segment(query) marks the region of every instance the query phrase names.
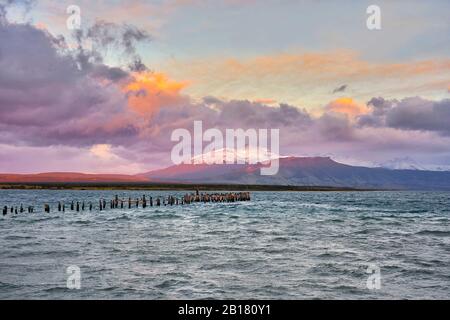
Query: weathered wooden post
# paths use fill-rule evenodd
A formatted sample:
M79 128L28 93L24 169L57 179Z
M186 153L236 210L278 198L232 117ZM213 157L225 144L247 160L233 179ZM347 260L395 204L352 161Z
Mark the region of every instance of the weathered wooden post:
M3 211L3 216L7 215L8 208L6 207L8 206L4 206Z
M99 210L102 211L102 200L99 200Z
M65 203L63 203L62 206L62 211L65 212Z
M159 196L156 201L156 205L159 206L161 205Z
M128 202L128 207L130 210L131 206L131 197L129 197Z
M137 198L136 201L136 208L140 207L139 206L139 198Z
M147 204L147 201L145 195L143 195L143 203L142 204L143 208L146 208Z
M91 201L90 203L89 201L89 211L92 211L93 206Z
M82 205L82 211L86 210L85 209L85 203L83 200Z
M58 202L58 212L60 212L62 208L61 206L61 202Z
M44 210L46 213L50 213L50 206L47 204L44 205Z
M120 200L120 205L122 210L124 206L123 204L123 200Z
M77 200L76 205L76 211L79 212L80 206L79 207L79 203Z
M20 213L23 213L24 211L22 203L20 206Z
M73 211L74 209L74 202L72 200L71 204L70 209L71 210Z
M149 202L150 200L150 206L153 207L153 199L151 196Z

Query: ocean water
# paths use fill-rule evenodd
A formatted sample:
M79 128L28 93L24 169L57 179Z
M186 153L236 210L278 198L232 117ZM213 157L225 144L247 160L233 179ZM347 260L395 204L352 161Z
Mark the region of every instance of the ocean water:
M141 191L0 190L0 205L35 205L36 213L9 214L0 218L0 299L11 299L264 299L450 299L450 193L428 192L252 192L253 201L236 203L200 203L182 206L152 207L86 212L56 212L55 202L62 200L93 201L97 206L98 198L112 199L115 194L124 197L181 195L185 192ZM80 271L80 290L67 288L69 266L77 266ZM43 213L43 203L52 203L52 213ZM379 275L379 286L373 286L370 280Z

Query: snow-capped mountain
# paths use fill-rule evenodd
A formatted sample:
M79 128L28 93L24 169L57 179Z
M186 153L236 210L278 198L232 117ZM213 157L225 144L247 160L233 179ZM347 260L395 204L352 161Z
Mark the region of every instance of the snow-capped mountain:
M414 170L435 171L450 171L450 165L425 165L417 163L416 161L409 157L405 157L403 158L396 158L392 160L379 164L378 167L395 170Z
M76 173L52 173L21 175L15 174L0 174L0 182L31 183L44 182L67 183L71 182L108 183L137 183L141 184L162 183L228 184L257 185L309 186L347 187L364 188L400 189L421 190L450 190L450 171L400 170L381 168L372 168L348 165L337 162L328 157L281 157L279 163L279 170L277 174L272 176L260 175L260 169L267 165L263 163L249 164L184 164L171 166L166 168L136 175L91 175ZM267 157L275 155L268 154Z
M450 190L450 172L444 172L417 170L400 170L381 168L372 168L347 165L334 161L328 157L282 157L279 162L279 172L272 176L261 176L260 170L264 163L250 164L184 164L172 166L164 169L144 173L140 175L154 182L187 183L207 183L269 185L302 186L320 186L343 187L398 189L431 190Z
M221 149L215 150L195 156L191 160L191 164L230 164L234 163L239 164L255 164L260 162L263 163L273 159L283 158L279 155L271 152L265 148L253 148L239 149L239 150L227 148L223 148Z
M416 161L409 157L405 157L401 158L396 158L380 164L379 166L383 168L391 169L396 170L428 170L425 167L417 163Z

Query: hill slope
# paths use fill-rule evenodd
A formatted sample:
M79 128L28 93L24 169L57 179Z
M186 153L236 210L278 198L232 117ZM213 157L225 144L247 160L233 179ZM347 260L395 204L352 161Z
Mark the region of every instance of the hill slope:
M339 163L327 157L316 157L310 158L296 157L280 158L280 168L278 174L273 176L264 176L260 175L261 164L247 165L210 165L202 164L196 165L186 164L174 166L164 169L149 172L139 175L154 181L189 183L214 183L247 184L290 185L324 186L366 188L412 189L419 190L450 190L450 172L411 170L394 170L382 168L372 168L352 166Z
M178 183L211 184L269 185L290 186L322 186L335 187L397 189L422 190L450 190L450 171L396 170L381 168L372 168L353 166L338 163L327 157L289 157L280 159L280 168L278 174L271 176L261 176L260 171L262 164L225 164L221 165L193 164L178 165L137 175L67 173L63 172L34 174L0 174L0 183L135 183Z

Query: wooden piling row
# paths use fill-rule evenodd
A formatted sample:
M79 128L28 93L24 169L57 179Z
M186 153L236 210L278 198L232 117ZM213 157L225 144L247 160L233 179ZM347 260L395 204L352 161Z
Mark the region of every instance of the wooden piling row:
M124 208L124 203L128 202L128 208L131 210L132 206L139 208L140 204L144 210L148 206L164 206L185 205L193 203L205 203L210 202L214 203L223 202L230 202L251 201L250 192L212 193L214 194L203 193L195 192L196 193L186 194L180 198L169 195L168 197L156 197L154 202L153 196L148 198L144 195L140 198L133 200L129 196L127 200L121 199L117 195L109 201L109 205L110 209ZM95 209L92 202L88 202L88 204L84 201L71 201L69 210L78 212L83 211L87 208L91 211ZM21 203L20 207L14 206L9 207L7 206L3 206L3 216L7 215L9 211L12 214L24 213L24 208ZM98 206L98 210L101 211L106 210L107 203L105 199L99 199ZM57 204L57 208L58 212L65 212L65 203L60 200ZM44 204L44 213L51 213L51 206L48 204ZM34 207L32 206L27 206L27 213L34 213Z
M8 206L4 206L2 212L3 216L7 215L10 210L11 215L13 213L15 214L22 213L25 211L23 206L21 203L20 207L15 207L11 206L8 210ZM30 206L27 207L27 212L29 213L33 213L34 211L34 207ZM44 209L47 210L49 207L45 206L44 205Z

